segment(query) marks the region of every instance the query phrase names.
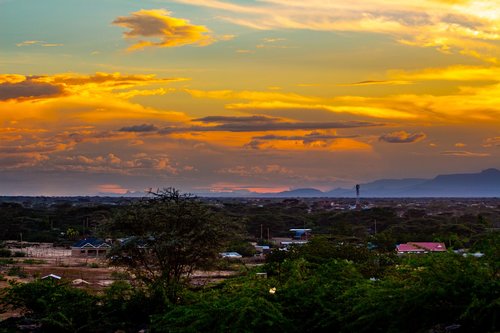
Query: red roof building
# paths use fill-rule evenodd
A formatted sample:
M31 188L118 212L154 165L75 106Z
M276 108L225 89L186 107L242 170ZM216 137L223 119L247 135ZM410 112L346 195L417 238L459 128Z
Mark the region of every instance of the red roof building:
M444 243L434 242L409 242L405 244L400 244L396 246L397 254L412 253L417 253L440 252L446 252L446 247Z

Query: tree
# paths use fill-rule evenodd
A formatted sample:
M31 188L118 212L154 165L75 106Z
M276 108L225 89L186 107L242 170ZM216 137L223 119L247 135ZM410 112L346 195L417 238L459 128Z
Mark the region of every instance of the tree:
M174 188L168 188L154 192L150 192L150 197L134 203L121 210L107 227L116 234L126 238L111 251L110 258L117 264L125 266L134 274L136 278L155 290L166 294L170 300L176 302L178 289L186 282L193 270L201 264L216 258L219 252L237 230L234 222L189 194L182 194Z

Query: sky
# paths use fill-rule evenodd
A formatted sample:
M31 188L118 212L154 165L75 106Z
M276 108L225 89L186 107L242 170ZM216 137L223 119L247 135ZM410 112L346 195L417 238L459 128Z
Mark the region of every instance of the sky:
M476 172L493 167L500 169L500 0L253 0L0 0L0 195L67 195L124 194L151 188L175 187L185 192L214 193L274 192L306 187L328 190L384 178L431 178L439 174Z

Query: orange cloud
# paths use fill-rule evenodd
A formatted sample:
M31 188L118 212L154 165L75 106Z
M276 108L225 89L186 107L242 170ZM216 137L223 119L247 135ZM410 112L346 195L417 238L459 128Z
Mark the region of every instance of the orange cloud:
M304 139L293 140L286 137L279 137L272 139L254 139L247 144L247 146L254 149L265 150L301 151L358 151L372 151L372 146L364 142L358 140L347 138L327 139L321 139L308 141L304 141Z
M186 89L185 91L195 98L199 98L220 99L226 100L235 99L259 101L264 101L277 100L291 102L311 102L318 101L319 98L290 93L282 93L263 91L244 91L222 90L210 91L196 90Z
M210 192L219 193L227 193L238 192L245 191L243 192L249 191L257 193L277 193L291 189L287 186L257 186L254 184L247 184L223 182L215 182L211 186L207 188ZM199 189L205 189L204 187Z
M441 155L451 156L460 157L471 157L475 158L480 157L487 157L491 155L492 154L487 153L483 153L464 151L445 151L441 152Z
M126 99L140 95L163 95L169 91L163 88L155 89L146 89L138 90L134 88L156 85L163 85L174 82L187 80L184 78L158 78L154 75L123 75L120 73L106 73L98 72L93 75L87 75L71 73L64 74L48 75L26 76L15 74L0 75L0 100L13 99L39 99L57 97L64 95L74 95L91 96L95 98L106 94L113 93L115 97Z
M109 153L110 154L91 157L83 155L71 156L56 160L57 165L57 169L67 171L81 171L98 173L103 172L110 173L116 173L130 175L144 172L146 170L153 172L159 172L176 175L179 171L171 162L168 156L162 155L148 156L144 153L137 154L128 159L121 158L115 154Z
M500 136L496 136L498 137L494 137L488 138L484 141L483 146L484 147L500 147Z
M125 188L124 189L121 185L115 184L104 184L97 186L97 190L101 193L118 194L127 194L129 191L129 189Z
M122 16L115 19L112 23L118 26L131 29L123 34L126 39L134 39L143 37L152 38L158 38L158 41L144 40L140 40L129 47L129 51L138 50L148 47L177 47L191 44L195 44L201 46L206 46L214 42L215 38L210 35L210 30L205 27L191 24L188 20L177 18L170 16L171 12L163 9L159 9L145 10L143 9L133 13L129 16Z
M492 66L487 67L481 66L472 66L457 65L443 68L429 68L421 70L411 71L401 71L395 70L389 71L389 76L395 78L406 80L439 80L462 81L500 81L500 67Z

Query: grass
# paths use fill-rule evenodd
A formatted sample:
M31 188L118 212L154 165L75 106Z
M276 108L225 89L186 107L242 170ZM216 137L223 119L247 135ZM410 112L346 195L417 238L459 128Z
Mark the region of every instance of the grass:
M43 264L48 263L44 260L34 259L27 259L23 260L24 265L25 264L34 265L39 264Z
M28 276L27 274L21 267L17 266L13 266L7 270L7 275L10 276L17 276L21 278L25 278Z
M0 258L0 265L6 265L13 264L16 262L11 258Z

